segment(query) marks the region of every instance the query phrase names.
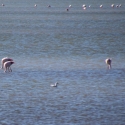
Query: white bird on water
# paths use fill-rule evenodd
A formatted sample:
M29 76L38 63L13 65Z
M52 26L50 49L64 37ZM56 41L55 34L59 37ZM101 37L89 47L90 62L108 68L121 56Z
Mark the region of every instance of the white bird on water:
M57 87L57 84L60 84L57 82L54 84L49 85L52 87Z
M71 6L73 5L69 5L69 8L73 7Z
M37 4L35 4L34 7L37 7Z
M100 8L104 7L102 6L104 5L100 5Z

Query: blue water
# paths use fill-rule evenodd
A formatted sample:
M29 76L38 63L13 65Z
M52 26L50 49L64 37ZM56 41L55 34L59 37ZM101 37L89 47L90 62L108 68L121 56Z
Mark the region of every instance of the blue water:
M0 70L0 125L77 125L125 125L125 47L125 4L123 0L118 1L114 0L109 1L107 0L103 1L95 0L96 1L89 0L83 2L82 0L76 1L77 0L62 1L41 0L34 1L32 0L28 1L6 0L0 2L1 5L5 3L5 6L0 6L0 59L7 56L13 58L15 63L11 66L13 72L5 74L3 70ZM109 57L112 58L112 69L108 70L104 60ZM109 7L113 4L122 4L122 7L114 8ZM56 82L59 83L57 88L49 87ZM83 4L87 5L86 11L81 8ZM67 12L66 10L71 3L72 7ZM103 8L98 7L103 3ZM46 7L51 4L50 8ZM37 3L37 7L33 6ZM91 5L90 8L87 6Z

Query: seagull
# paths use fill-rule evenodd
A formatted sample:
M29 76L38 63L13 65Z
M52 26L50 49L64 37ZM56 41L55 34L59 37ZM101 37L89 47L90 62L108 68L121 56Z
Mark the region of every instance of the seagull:
M5 6L3 3L2 6Z
M100 5L100 8L104 7L102 6L104 5Z
M84 10L86 10L86 7L83 7Z
M49 85L52 87L57 87L57 84L60 84L57 82L54 84Z
M48 7L51 7L51 5L48 5Z
M119 5L116 5L116 7L119 7Z
M112 4L111 7L114 7L116 5Z
M119 7L123 6L121 5L120 3Z
M37 7L37 4L35 4L34 7Z
M69 8L73 7L71 6L73 5L69 5Z
M84 3L82 7L86 7L86 5Z

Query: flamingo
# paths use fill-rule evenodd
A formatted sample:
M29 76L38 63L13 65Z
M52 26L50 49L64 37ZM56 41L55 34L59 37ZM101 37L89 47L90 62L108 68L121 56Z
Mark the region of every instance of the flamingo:
M12 61L8 61L4 63L4 72L8 72L6 71L11 72L12 72L12 70L10 66L15 63Z
M111 69L111 63L113 61L109 58L108 57L105 61L105 62L108 66L108 69Z
M14 60L8 57L5 57L1 59L1 69L3 69L4 63L8 61L12 61Z

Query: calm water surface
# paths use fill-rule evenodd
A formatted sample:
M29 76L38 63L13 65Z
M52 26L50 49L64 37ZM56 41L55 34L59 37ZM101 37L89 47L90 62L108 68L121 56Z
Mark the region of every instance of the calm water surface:
M65 1L54 1L53 4L50 0L24 1L18 2L15 0L10 1L6 0L0 2L0 4L5 3L4 7L0 6L0 59L7 56L14 59L15 63L12 67L13 73L5 73L0 69L0 124L4 125L62 125L125 125L125 4L123 0L117 1L93 1L91 0L83 2L82 0L77 1L75 0L63 2ZM112 58L112 69L108 71L104 60L109 57ZM122 4L122 8L111 8L110 5L113 4ZM57 88L50 87L50 84L54 84L56 82L60 82ZM91 5L91 7L84 10L82 8L82 4ZM71 3L72 6L67 13L66 9ZM103 9L98 7L103 3ZM51 8L46 7L50 4ZM33 6L37 4L36 8Z

